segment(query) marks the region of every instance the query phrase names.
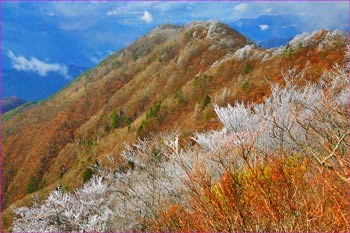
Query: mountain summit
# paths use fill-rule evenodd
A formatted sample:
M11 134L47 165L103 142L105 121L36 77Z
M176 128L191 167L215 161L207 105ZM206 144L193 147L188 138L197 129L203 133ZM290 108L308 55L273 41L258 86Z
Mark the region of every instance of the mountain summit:
M311 82L335 63L341 63L344 58L345 35L329 31L318 31L308 37L303 34L299 44L296 38L284 47L266 50L258 47L236 31L226 25L216 21L195 21L181 27L167 24L156 28L129 46L109 56L98 65L82 74L73 82L54 95L44 101L26 106L17 111L7 113L3 126L3 206L6 208L15 203L28 203L33 192L45 195L59 185L66 190L70 190L83 184L88 168L98 159L103 160L106 154L112 155L121 166L126 166L119 155L125 143L133 143L138 138L142 138L171 129L177 129L181 138L190 138L195 131L217 129L222 126L216 118L212 104L216 103L223 106L235 102L260 102L270 94L269 83L283 83L283 72L292 67L307 74ZM306 43L310 40L316 43Z

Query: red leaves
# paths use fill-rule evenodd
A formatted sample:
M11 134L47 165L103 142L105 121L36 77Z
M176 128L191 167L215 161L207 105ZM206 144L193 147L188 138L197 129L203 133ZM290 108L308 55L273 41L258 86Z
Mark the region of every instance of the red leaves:
M206 230L201 225L201 219L188 212L184 206L178 205L168 205L167 209L159 211L158 215L156 219L148 222L151 231L156 231L165 232L163 231L177 232L181 231L184 232L197 231L202 232Z
M305 231L309 230L318 231L346 230L346 210L347 206L346 199L346 189L343 183L334 174L327 172L322 175L314 168L311 160L297 156L291 157L272 157L251 169L243 168L239 170L225 172L221 177L219 182L208 187L207 184L201 183L202 191L196 190L190 192L190 208L178 205L170 205L167 210L159 213L154 230L179 231ZM199 179L191 181L198 183Z

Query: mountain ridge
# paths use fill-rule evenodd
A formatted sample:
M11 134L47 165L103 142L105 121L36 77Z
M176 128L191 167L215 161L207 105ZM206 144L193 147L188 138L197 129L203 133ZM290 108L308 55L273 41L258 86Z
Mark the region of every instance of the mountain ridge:
M82 184L81 174L97 159L103 159L104 155L111 154L122 164L119 154L125 143L133 143L138 137L142 138L171 128L179 130L183 139L191 136L193 132L220 128L220 123L214 116L212 101L222 106L235 101L260 102L270 93L267 82L283 83L281 71L293 66L311 76L310 81L317 78L319 74L332 67L333 63L342 61L346 37L330 31L322 31L297 38L296 43L279 48L267 50L258 47L236 31L216 21L200 23L196 22L181 27L165 26L154 29L126 48L111 55L94 68L87 71L57 94L48 99L15 114L3 124L4 177L3 182L4 197L3 204L5 208L14 203L29 203L32 191L28 193L28 187L32 184L34 192L43 195L59 184L68 191ZM159 28L172 36L156 33ZM322 46L318 45L325 40L329 41ZM308 43L309 39L317 43ZM297 41L302 42L300 47Z

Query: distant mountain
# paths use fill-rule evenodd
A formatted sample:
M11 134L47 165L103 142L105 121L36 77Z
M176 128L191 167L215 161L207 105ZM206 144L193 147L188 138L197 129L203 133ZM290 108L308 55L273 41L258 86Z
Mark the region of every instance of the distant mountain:
M2 100L1 109L2 113L5 113L25 103L26 103L26 101L15 96L9 96L11 97L7 97Z
M256 18L243 18L230 24L230 26L234 27L241 33L251 39L255 42L260 46L266 48L277 47L286 44L290 40L296 35L302 32L299 27L302 23L297 16L289 15L264 15Z
M75 78L85 71L87 68L75 65L68 65L69 74L73 79L67 79L63 77L60 74L52 72L48 73L45 77L40 76L34 72L20 71L13 69L6 69L2 70L2 83L3 97L10 96L16 96L22 99L29 101L35 101L42 100L50 96L65 86Z
M288 37L273 37L262 41L258 41L257 44L262 47L265 48L275 48L284 45L294 37L292 36Z
M301 34L290 41L288 46L274 49L265 49L257 46L249 39L227 25L214 21L196 21L182 26L164 25L156 28L143 36L126 48L112 54L95 67L85 72L50 98L22 108L14 114L8 114L2 126L3 138L3 206L7 209L12 203L24 201L30 202L30 193L46 194L59 185L66 190L71 190L83 184L82 174L98 159L102 159L107 155L113 155L117 164L123 161L120 153L126 143L134 143L138 138L142 138L172 129L177 130L181 138L189 138L197 131L218 129L222 127L214 112L213 102L223 106L233 102L258 103L264 100L271 92L269 83L284 83L282 72L293 66L310 78L304 82L316 80L335 63L342 63L344 59L344 50L348 38L340 32L322 31ZM44 92L46 88L44 81L42 87L35 87L37 92ZM271 24L271 21L260 21L260 23Z

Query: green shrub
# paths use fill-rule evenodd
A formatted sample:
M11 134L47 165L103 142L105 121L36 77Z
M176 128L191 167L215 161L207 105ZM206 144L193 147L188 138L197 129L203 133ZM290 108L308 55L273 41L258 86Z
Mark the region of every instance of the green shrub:
M137 137L141 136L141 135L144 131L144 126L143 121L140 126L138 128L136 132Z
M83 173L82 176L83 182L85 183L90 180L95 173L95 171L91 168L86 168Z
M243 83L242 88L242 90L247 90L249 86L249 81L247 80Z
M124 121L126 125L130 125L132 121L130 117L126 117L125 116Z
M157 118L158 116L159 111L161 106L161 102L156 102L148 111L146 115L146 119L153 118Z
M114 61L112 64L112 68L118 68L122 66L122 63L118 60Z
M34 192L38 190L38 185L37 180L33 177L32 176L29 180L29 181L26 188L26 193L29 194Z
M113 110L110 114L110 124L109 124L111 128L117 128L118 126L117 115L116 110Z
M188 30L190 31L185 32L184 36L187 40L188 39L192 36L192 30Z
M251 66L248 62L246 63L245 64L243 68L243 73L244 75L248 74L251 70Z
M125 123L128 127L128 132L130 132L131 128L131 123L132 121L130 117L125 117L124 120Z
M198 86L200 86L200 88L204 88L208 86L212 80L212 76L207 76L209 75L205 74L202 76L197 76L193 79L192 83L192 87L194 88Z
M289 47L289 48L284 51L283 55L287 57L289 56L294 52L292 48Z
M63 191L66 192L71 192L72 190L72 188L68 185L66 185L63 187Z
M200 77L201 76L197 76L193 79L192 83L192 87L196 87L200 85L200 80L201 82Z
M205 120L208 121L211 119L211 114L210 116L209 112L205 112L204 115Z
M288 57L294 52L293 48L290 47L288 43L283 53L283 56ZM299 44L300 46L300 43ZM302 44L301 45L302 47Z
M46 185L47 182L46 179L43 179L40 184L38 188L39 189L43 189Z
M178 88L176 89L175 90L172 97L173 101L177 103L178 104L182 104L186 101L184 101L184 96L182 90L183 89Z
M192 89L193 97L196 101L200 103L202 99L202 98L205 94L205 93L209 91L212 85L211 84L212 80L212 76L207 76L209 75L205 74L201 76L196 76L192 81Z
M204 108L209 104L211 100L209 96L207 95L205 95L205 97L203 101L203 108Z

